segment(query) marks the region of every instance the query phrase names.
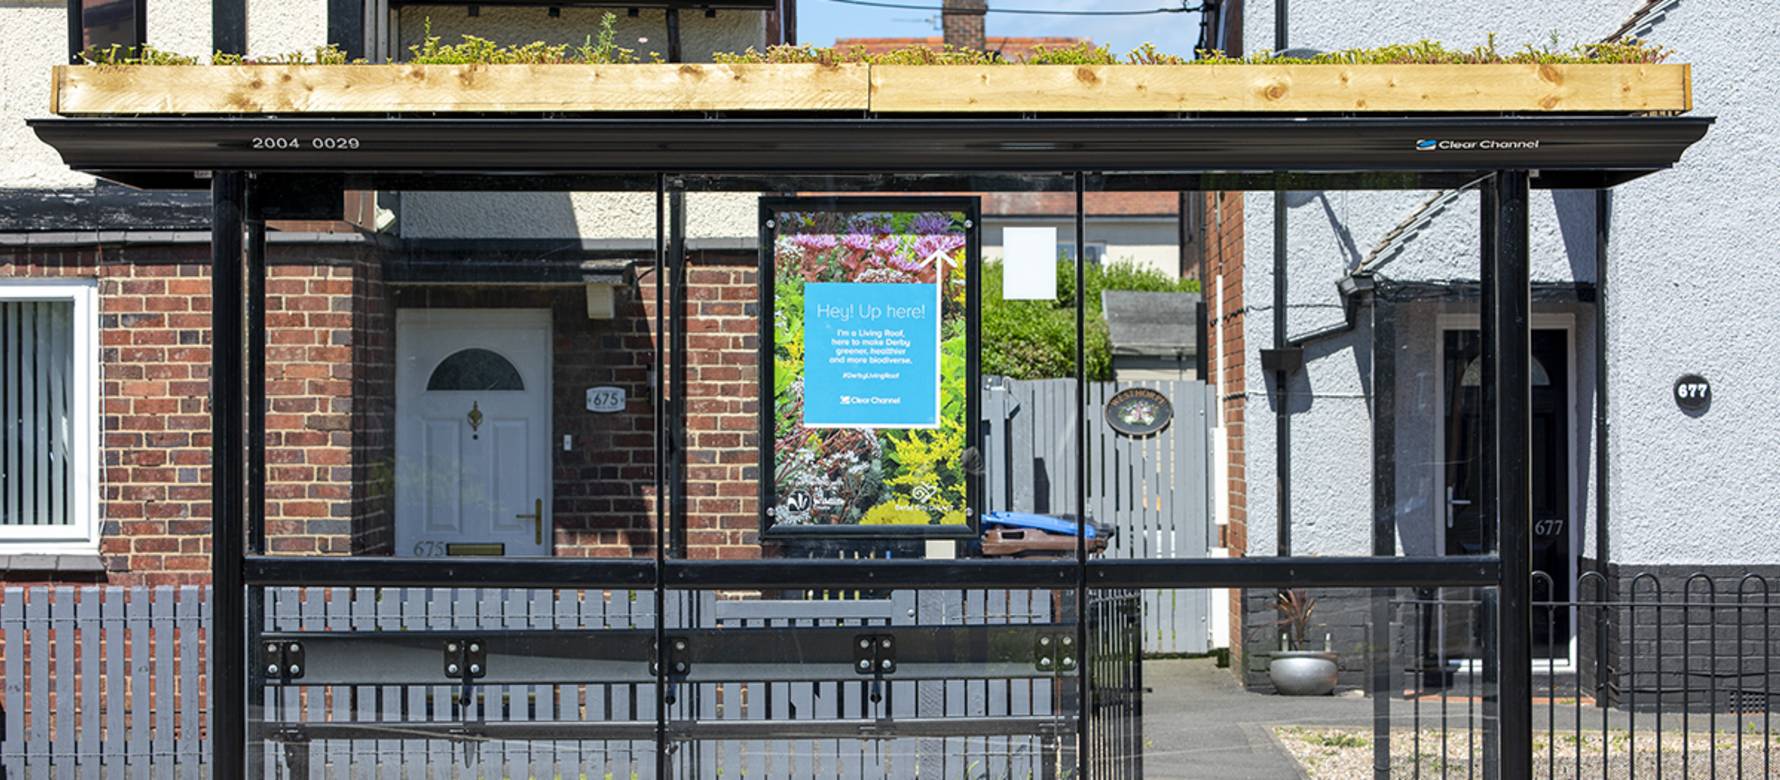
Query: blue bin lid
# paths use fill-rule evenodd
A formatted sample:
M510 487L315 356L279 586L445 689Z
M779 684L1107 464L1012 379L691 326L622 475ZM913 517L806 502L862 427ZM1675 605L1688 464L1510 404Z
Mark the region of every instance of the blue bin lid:
M1030 513L998 511L983 514L983 522L987 525L1037 530L1056 534L1073 536L1078 533L1078 524L1073 520L1052 515ZM1096 529L1093 524L1087 524L1085 536L1090 539L1096 538Z

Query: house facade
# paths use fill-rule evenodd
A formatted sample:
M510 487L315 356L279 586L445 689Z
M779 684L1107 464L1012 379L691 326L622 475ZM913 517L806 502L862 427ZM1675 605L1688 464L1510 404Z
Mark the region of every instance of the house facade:
M1558 190L1536 192L1532 208L1534 567L1551 578L1536 599L1630 597L1637 577L1644 598L1654 598L1652 579L1673 598L1700 572L1731 593L1746 574L1780 574L1780 529L1762 509L1780 496L1763 452L1780 437L1780 424L1761 399L1776 385L1761 356L1773 351L1776 316L1754 302L1769 299L1775 281L1754 269L1774 253L1757 206L1773 199L1776 151L1758 140L1780 129L1774 85L1758 75L1757 53L1733 42L1780 23L1774 13L1740 13L1676 0L1418 5L1393 2L1251 2L1224 3L1217 30L1226 51L1329 50L1429 39L1457 49L1496 41L1540 44L1555 35L1566 45L1632 35L1670 48L1693 67L1695 111L1717 118L1714 129L1674 171L1606 193ZM1480 551L1477 503L1479 193L1467 187L1443 192L1257 192L1215 198L1211 205L1243 223L1236 245L1208 254L1207 301L1213 311L1209 376L1224 400L1219 533L1232 555L1450 555ZM1597 647L1592 621L1557 609L1552 627L1535 637L1536 652L1589 678L1598 660L1615 665L1629 649L1621 635ZM1240 628L1229 636L1250 685L1266 688L1264 653L1278 645L1277 615L1269 592L1253 591L1230 607ZM1334 594L1322 607L1336 646L1356 661L1343 680L1359 686L1367 619L1364 597ZM1379 448L1372 421L1394 415L1393 447ZM1280 374L1266 365L1279 354L1302 358L1302 367ZM1286 9L1285 45L1276 40L1276 9ZM1705 404L1682 398L1704 384L1711 388Z

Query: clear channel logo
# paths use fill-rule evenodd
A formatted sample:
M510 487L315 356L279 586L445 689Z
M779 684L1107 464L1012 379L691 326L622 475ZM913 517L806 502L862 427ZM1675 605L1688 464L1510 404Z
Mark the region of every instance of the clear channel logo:
M1540 148L1540 141L1536 139L1523 139L1504 140L1492 139L1470 140L1417 139L1414 149L1419 152L1438 151L1505 150L1534 150Z

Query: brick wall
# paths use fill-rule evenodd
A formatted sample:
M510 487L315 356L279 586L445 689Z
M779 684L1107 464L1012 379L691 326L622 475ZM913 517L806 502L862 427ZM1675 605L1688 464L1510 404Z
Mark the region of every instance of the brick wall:
M100 551L110 582L158 585L203 582L209 576L210 488L209 374L211 325L208 246L201 245L25 249L0 259L0 276L18 278L79 277L99 280L100 400ZM338 554L373 548L387 532L388 503L375 493L376 481L355 481L356 454L383 446L378 425L355 414L354 381L376 383L375 373L355 370L376 327L355 319L356 293L369 291L363 279L377 264L336 248L273 248L269 251L267 291L267 531L272 550Z
M208 283L195 252L159 252L150 262L126 263L100 247L49 247L19 250L0 258L0 278L82 278L99 280L101 365L100 496L101 552L113 579L135 571L141 580L177 583L181 569L207 569L207 534L209 530L208 375L209 346ZM13 573L9 581L46 579L54 575ZM204 303L195 309L192 290L202 290Z
M210 329L208 268L195 262L145 264L100 262L97 267L99 277L102 411L101 550L113 579L125 578L152 584L174 584L207 574L210 521L209 341Z
M1219 399L1227 447L1227 495L1228 519L1220 544L1234 556L1244 555L1247 543L1246 510L1246 456L1244 440L1245 357L1243 284L1244 244L1243 194L1239 192L1205 192L1208 239L1207 273L1211 276L1202 289L1207 291L1208 306L1217 307L1210 316L1221 325L1222 343L1212 346L1220 358L1212 364L1212 382L1221 382L1222 394ZM1240 669L1246 631L1242 629L1245 614L1242 590L1232 589L1227 607L1231 616L1231 652L1238 660L1232 667ZM1221 276L1222 303L1211 297Z
M271 245L267 283L266 480L268 547L283 554L388 554L393 552L395 311L399 307L531 307L553 311L554 442L571 435L573 449L552 448L556 555L638 557L654 555L654 272L644 265L618 293L616 318L590 320L583 287L399 286L382 279L383 258L366 249ZM208 580L210 516L209 421L210 304L208 246L181 246L34 250L0 260L0 276L99 278L102 404L101 551L111 583L174 584ZM687 555L699 558L760 558L758 490L758 292L752 255L695 256L687 275ZM623 386L631 403L620 415L587 413L581 391L600 385Z
M393 310L388 304L390 291L383 277L381 258L368 253L354 260L352 268L352 392L349 398L334 401L352 412L351 482L356 488L350 510L352 538L350 547L358 554L392 554L394 539L394 402L395 346Z
M361 333L355 322L355 276L360 264L345 262L307 265L271 264L266 285L266 392L268 403L266 419L266 504L268 551L286 554L352 554L354 537L376 538L370 529L354 529L355 449L355 337Z
M760 558L758 431L760 411L758 377L759 324L757 270L751 257L746 264L697 263L688 269L687 402L687 556L694 558Z

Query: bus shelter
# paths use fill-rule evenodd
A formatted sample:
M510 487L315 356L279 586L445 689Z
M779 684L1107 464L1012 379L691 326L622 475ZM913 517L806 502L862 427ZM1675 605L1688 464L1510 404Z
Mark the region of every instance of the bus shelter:
M1481 730L1487 777L1528 778L1532 760L1534 643L1530 513L1529 196L1534 188L1609 189L1671 167L1711 122L1687 116L1367 113L975 115L941 110L926 114L547 116L358 115L72 116L31 123L74 169L135 187L211 191L214 625L209 635L215 771L302 777L334 745L372 744L382 765L422 759L435 742L468 751L524 742L537 767L596 766L573 750L597 751L608 775L716 776L738 744L816 744L802 760L767 746L754 775L792 774L803 759L841 776L920 776L920 746L967 736L1035 746L1018 760L1033 776L1132 777L1143 775L1142 688L1131 593L1159 589L1371 588L1379 606L1406 589L1449 588L1478 593ZM1086 202L1109 193L1155 192L1446 189L1476 184L1482 195L1477 237L1482 349L1484 526L1472 556L1398 556L1389 522L1378 524L1370 556L1263 556L1169 560L1099 555L1089 485L1121 477L1092 454L1086 263L1076 262L1050 293L1074 319L1060 334L1074 358L1050 379L1063 401L1039 414L1056 423L1066 471L1041 478L1068 488L1045 508L1074 549L1043 557L984 557L973 546L998 498L1041 476L1003 469L983 411L991 402L983 354L1002 335L983 326L980 193L1016 193L1064 203L1066 256L1086 259L1093 239ZM398 544L345 556L281 552L266 512L268 352L268 220L326 219L353 192L513 198L526 193L594 193L653 241L624 259L637 306L622 336L648 345L626 399L596 398L591 379L550 401L558 415L603 405L643 411L631 445L643 454L588 478L634 482L628 553L579 556L472 545L419 554ZM895 450L905 459L879 477L891 484L947 431L958 439L914 490L919 512L893 502L894 484L856 493L801 487L793 465L838 457L869 473L868 455ZM699 265L698 221L720 209L739 209L755 227L759 265L721 274ZM438 431L497 442L462 446L488 470L504 468L502 408L487 396ZM920 249L869 274L823 256L864 225ZM467 356L427 377L444 393L502 389L506 375ZM334 619L285 619L301 588L374 592ZM422 282L442 265L478 263L476 249L437 244L385 273ZM542 542L571 500L558 476L553 503L511 513ZM486 285L550 283L561 266L519 259L485 279ZM732 559L698 551L723 532L765 552ZM700 519L720 499L759 527L712 527ZM408 598L412 588L480 604L466 614ZM1374 405L1375 440L1392 442L1390 410ZM517 591L544 595L545 611L507 603ZM862 442L848 431L929 431ZM1290 371L1291 349L1251 375ZM371 717L337 716L374 698ZM728 333L717 322L737 315L751 323ZM1389 675L1374 658L1380 694ZM486 589L513 589L486 605Z

